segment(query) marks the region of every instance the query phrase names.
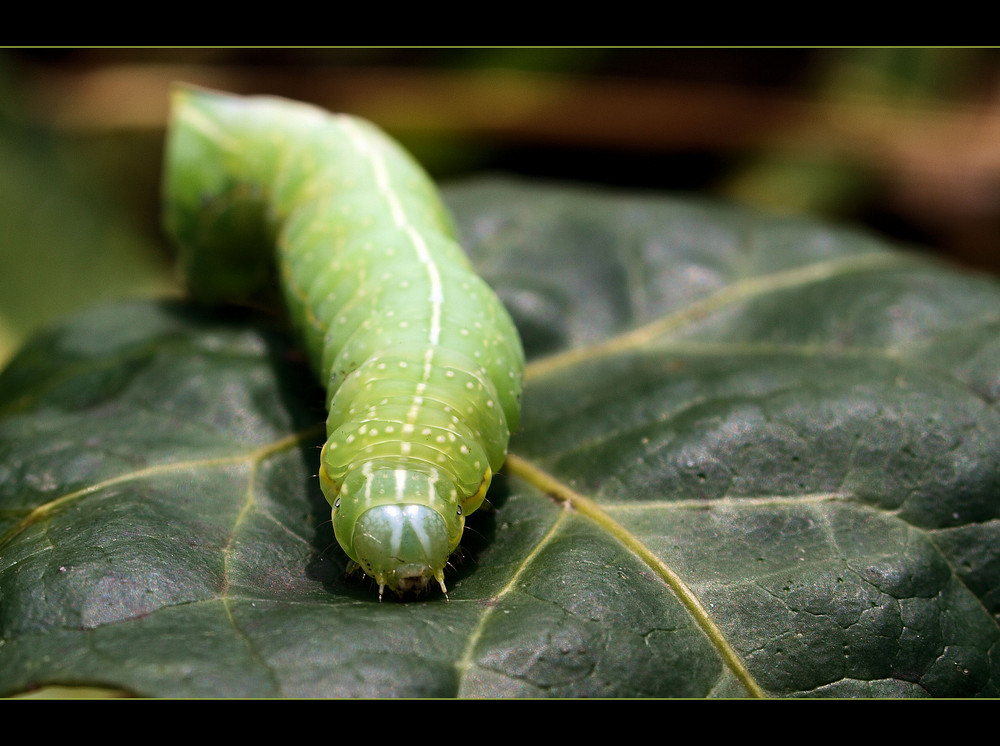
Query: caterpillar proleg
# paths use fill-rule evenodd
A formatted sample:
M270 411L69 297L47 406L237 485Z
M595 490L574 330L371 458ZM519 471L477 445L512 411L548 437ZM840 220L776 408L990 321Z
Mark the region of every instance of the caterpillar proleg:
M319 480L331 507L336 538L349 557L384 590L420 592L434 581L446 592L443 568L461 540L466 517L481 506L493 474L505 460L509 434L518 424L524 358L518 333L499 299L473 269L455 238L451 221L429 176L398 144L365 120L274 97L241 97L180 86L173 92L164 181L165 225L179 246L181 263L193 293L207 300L243 299L267 279L270 266L276 263L292 323L328 396L327 440L320 455Z

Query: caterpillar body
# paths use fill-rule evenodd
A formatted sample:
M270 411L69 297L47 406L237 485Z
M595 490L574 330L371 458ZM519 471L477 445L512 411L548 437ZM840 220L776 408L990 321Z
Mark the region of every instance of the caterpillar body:
M461 539L466 517L481 506L493 474L504 462L510 433L518 424L524 355L517 331L499 299L473 269L456 239L452 223L429 176L399 145L367 121L279 98L236 96L181 86L173 92L164 181L165 225L179 246L182 267L194 294L208 300L245 298L266 280L275 260L292 323L327 391L327 440L320 454L319 481L331 508L336 539L352 561L378 583L380 599L384 590L421 592L435 580L445 593L444 568Z

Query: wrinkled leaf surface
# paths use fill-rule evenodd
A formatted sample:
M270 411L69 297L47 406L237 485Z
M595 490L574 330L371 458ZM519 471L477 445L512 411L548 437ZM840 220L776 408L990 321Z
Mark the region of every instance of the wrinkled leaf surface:
M512 309L530 356L523 416L505 472L490 492L491 509L474 514L448 577L449 597L379 601L370 581L348 576L314 475L322 438L323 396L279 320L170 303L137 302L94 309L38 335L0 377L0 688L7 696L48 686L84 686L144 696L659 696L998 696L1000 627L1000 417L1000 285L992 279L958 272L860 233L691 201L482 180L447 192L474 261Z

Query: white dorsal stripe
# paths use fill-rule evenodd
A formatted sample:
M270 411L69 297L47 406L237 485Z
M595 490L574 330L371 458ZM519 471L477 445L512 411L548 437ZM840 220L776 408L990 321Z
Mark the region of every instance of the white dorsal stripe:
M399 555L402 542L402 531L403 527L402 512L397 506L386 506L393 518L391 522L390 549L393 555Z
M431 375L433 368L434 349L440 342L443 304L444 300L443 285L440 271L422 235L410 222L395 190L383 154L364 134L354 121L345 117L342 121L349 138L356 149L371 165L377 189L387 203L394 224L407 238L414 249L419 262L425 267L430 285L429 301L431 308L431 317L427 349L424 356L421 382L407 417L407 422L418 422L422 399L420 395Z
M402 469L396 469L394 473L396 485L396 500L399 502L403 502L406 497L407 472Z
M432 316L430 330L430 344L434 346L438 345L440 340L442 307L444 298L439 268L432 258L424 239L412 225L407 225L406 231L415 247L420 261L426 266L431 286L429 301L432 307Z
M364 502L366 506L370 506L372 503L371 487L372 483L371 477L373 465L371 461L364 463L362 469L362 473L365 477L364 490L363 494L364 498Z
M442 307L444 297L440 271L433 259L424 239L408 219L401 203L393 187L388 169L383 155L364 135L353 120L344 117L343 121L349 137L356 148L369 162L372 167L378 192L385 198L395 225L407 236L414 247L419 261L424 265L428 273L431 287L429 299L432 309L432 314L429 341L432 346L439 344L440 339Z
M426 531L424 522L419 519L421 507L417 505L409 505L404 510L404 514L410 519L409 526L418 539L426 557L431 555L431 541L429 536Z

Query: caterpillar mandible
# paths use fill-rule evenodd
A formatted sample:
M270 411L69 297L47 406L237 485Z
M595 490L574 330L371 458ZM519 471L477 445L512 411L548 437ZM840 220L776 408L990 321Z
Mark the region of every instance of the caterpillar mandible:
M434 580L446 594L444 567L461 540L466 517L481 506L492 476L505 460L509 436L519 420L524 354L514 323L495 294L474 271L456 239L451 220L428 174L396 143L368 121L275 97L243 97L182 86L173 91L164 176L164 223L178 245L182 269L194 294L208 301L245 298L265 282L275 262L291 321L327 391L327 440L321 451L319 481L330 506L336 538L352 562L377 582L380 591L421 592Z

